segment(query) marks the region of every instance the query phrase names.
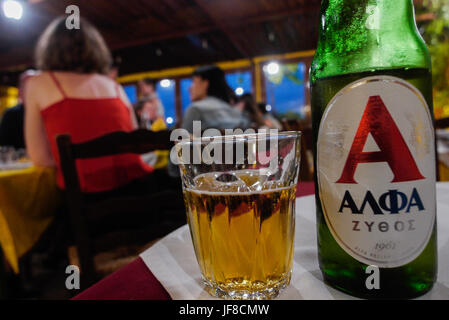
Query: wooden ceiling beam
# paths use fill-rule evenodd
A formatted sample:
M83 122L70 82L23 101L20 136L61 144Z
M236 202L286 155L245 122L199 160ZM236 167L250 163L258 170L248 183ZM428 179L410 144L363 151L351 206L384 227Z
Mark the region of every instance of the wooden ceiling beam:
M148 44L165 41L172 39L181 38L191 34L205 34L220 30L225 37L220 39L229 39L235 46L229 46L226 54L234 52L243 57L248 57L251 46L245 42L243 38L238 34L236 34L236 30L243 29L251 25L255 25L266 22L276 21L290 17L295 19L294 25L306 23L313 16L318 15L319 9L319 3L316 1L289 9L278 9L277 11L261 13L259 15L242 18L237 17L233 18L228 16L224 19L217 13L213 13L213 6L205 0L195 0L195 2L200 4L209 19L203 19L198 26L182 28L176 28L175 26L171 32L167 32L145 36L133 39L133 35L129 30L135 28L132 21L122 21L129 29L124 32L124 35L129 34L128 38L124 36L120 37L114 36L117 30L101 30L109 41L108 43L112 50L118 50L130 47L135 47ZM29 52L32 52L34 41L28 41L28 43L12 54L5 54L11 59L3 59L4 63L0 63L0 69L6 68L12 65L17 65L31 61ZM64 2L61 1L60 6L53 6L53 2L48 0L27 0L31 3L39 3L36 7L36 15L38 7L42 6L50 15L55 15L53 11L48 12L49 7L54 8L59 11ZM86 17L95 21L95 16L98 12L90 10ZM301 15L305 16L310 18L304 20L300 19ZM121 40L126 38L130 40Z
M220 17L217 17L215 12L212 10L210 8L205 0L193 0L201 10L202 10L215 26L224 33L233 45L239 52L243 57L249 57L251 56L248 50L243 46L241 44L235 36L233 32L220 20Z
M185 36L189 34L197 34L209 32L222 29L223 28L227 30L243 27L248 25L271 21L274 21L304 14L319 12L319 5L308 5L295 9L278 11L238 20L229 20L221 22L219 27L217 24L200 26L193 28L180 30L160 35L154 35L134 40L117 43L109 43L110 47L115 50L147 44L153 42L166 40Z
M189 29L179 30L172 32L159 35L154 35L134 40L124 42L116 43L110 43L109 46L114 50L125 49L123 48L138 46L160 41L183 37L189 34L195 34L204 33L216 30L216 27L210 26L200 26L198 27Z
M244 25L279 20L294 16L296 16L313 13L319 13L320 6L315 4L314 6L309 4L299 8L291 9L276 11L256 16L251 17L247 17L244 19L232 21L233 20L224 21L223 25L231 27L238 27Z

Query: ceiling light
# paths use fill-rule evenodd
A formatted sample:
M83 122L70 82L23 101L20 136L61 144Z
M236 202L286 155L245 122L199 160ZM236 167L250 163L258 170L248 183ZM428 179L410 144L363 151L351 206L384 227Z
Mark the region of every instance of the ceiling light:
M275 62L271 62L266 66L266 70L269 75L275 75L279 73L280 69L280 68L279 64Z
M244 93L244 89L241 87L237 87L239 88L235 89L235 93L239 96L240 96Z
M171 85L171 81L168 79L164 79L160 81L160 83L161 87L166 88L170 87Z
M8 0L4 2L3 3L3 9L4 15L8 18L13 19L20 20L23 14L23 9L22 4L17 1L12 0Z

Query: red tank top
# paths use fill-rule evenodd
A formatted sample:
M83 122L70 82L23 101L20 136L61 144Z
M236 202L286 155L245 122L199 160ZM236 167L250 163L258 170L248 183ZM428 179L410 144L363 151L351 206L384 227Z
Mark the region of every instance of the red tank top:
M117 96L112 98L98 98L92 99L67 97L60 83L53 73L49 73L64 98L41 111L41 112L53 155L57 164L57 182L59 187L64 190L65 186L61 170L56 140L58 134L70 134L73 143L81 143L115 131L124 131L128 132L133 130L132 122L129 108L120 99L117 85ZM85 192L98 192L111 190L124 185L135 179L141 178L153 171L152 167L144 163L139 155L133 154L123 154L91 159L81 159L76 161L81 190Z

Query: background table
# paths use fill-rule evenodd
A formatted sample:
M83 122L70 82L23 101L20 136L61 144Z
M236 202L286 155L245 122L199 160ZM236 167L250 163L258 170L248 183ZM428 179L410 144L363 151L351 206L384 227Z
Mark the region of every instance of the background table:
M5 257L11 267L15 273L19 273L18 259L34 245L52 221L58 208L62 201L62 196L56 185L56 170L53 168L46 168L30 167L25 169L11 170L0 170L0 243Z
M202 289L199 279L199 269L195 259L188 229L184 226L161 240L142 254L140 258L129 265L101 281L92 287L78 295L74 299L209 299L213 298ZM293 273L291 285L279 295L279 299L356 299L324 284L318 265L317 256L314 202L313 197L302 197L297 200L297 216L295 242L295 253ZM449 183L439 183L438 188L438 217L439 269L438 280L433 290L418 299L449 299L449 214ZM313 193L313 184L301 184L297 194L302 196ZM173 269L177 269L178 274L171 274ZM158 279L163 279L165 289L161 284ZM168 271L167 264L171 264Z

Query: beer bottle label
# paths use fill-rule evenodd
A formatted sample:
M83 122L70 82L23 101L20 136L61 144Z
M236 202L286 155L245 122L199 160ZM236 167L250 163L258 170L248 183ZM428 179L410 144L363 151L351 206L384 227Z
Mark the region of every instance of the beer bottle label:
M384 268L393 268L407 264L419 256L427 244L434 228L436 209L434 132L432 119L428 105L418 89L400 78L388 76L376 76L361 79L343 88L329 103L323 115L320 125L317 150L317 171L320 200L327 225L336 241L347 253L360 262Z

